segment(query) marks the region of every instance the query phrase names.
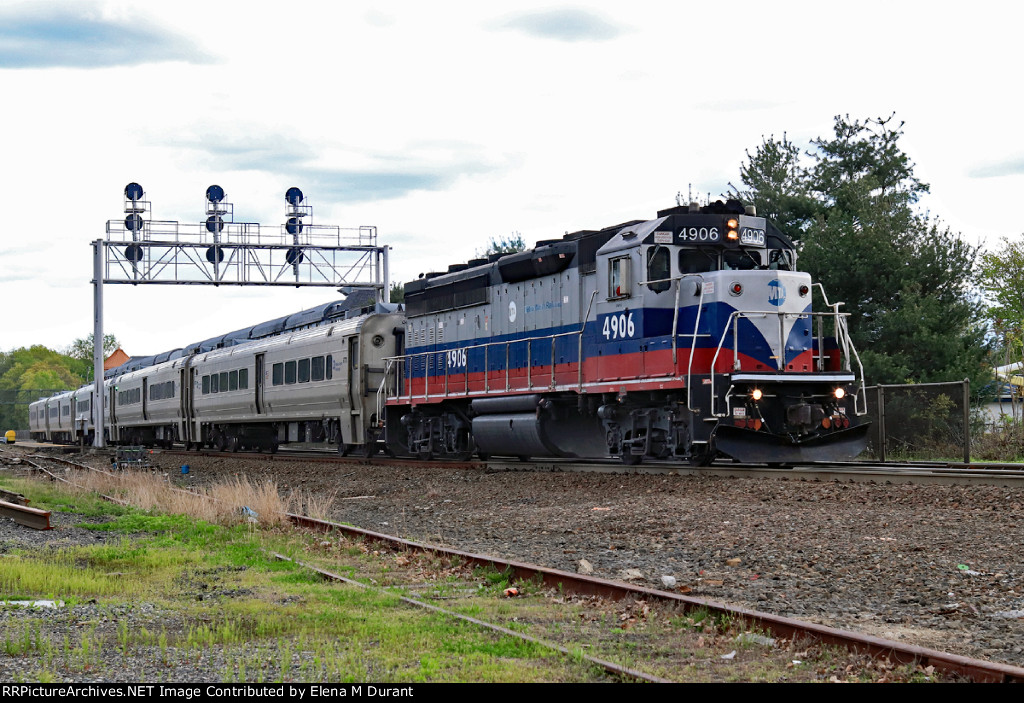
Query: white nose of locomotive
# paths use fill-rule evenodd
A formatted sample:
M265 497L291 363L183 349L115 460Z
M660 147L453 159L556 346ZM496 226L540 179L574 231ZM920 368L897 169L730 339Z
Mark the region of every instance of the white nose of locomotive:
M766 270L762 271L744 271L741 276L730 276L731 271L718 274L724 279L722 288L726 294L718 296L720 301L741 312L787 313L796 314L807 312L811 305L811 281L809 273Z

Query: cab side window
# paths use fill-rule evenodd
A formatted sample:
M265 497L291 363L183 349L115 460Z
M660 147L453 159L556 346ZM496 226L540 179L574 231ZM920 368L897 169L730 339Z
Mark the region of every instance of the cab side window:
M630 297L630 286L629 265L630 261L629 257L620 257L609 260L609 280L608 297L609 299Z
M668 248L661 246L656 246L647 249L647 279L652 282L648 284L648 288L656 293L664 292L670 288L671 284L667 279L671 278L670 262L670 254Z

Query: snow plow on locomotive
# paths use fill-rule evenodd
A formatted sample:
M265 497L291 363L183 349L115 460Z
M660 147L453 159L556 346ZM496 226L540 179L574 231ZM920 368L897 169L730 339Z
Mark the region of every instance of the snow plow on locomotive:
M628 465L648 459L678 458L706 464L719 455L742 461L778 463L853 458L867 444L862 372L838 304L829 304L821 287L796 268L796 251L791 241L752 209L732 200L704 206L684 205L660 211L654 220L636 221L541 242L528 251L461 264L406 284L406 322L397 346L403 352L389 360L379 403L390 451L400 454L461 459L492 456L619 457ZM812 311L813 289L820 290L822 311Z

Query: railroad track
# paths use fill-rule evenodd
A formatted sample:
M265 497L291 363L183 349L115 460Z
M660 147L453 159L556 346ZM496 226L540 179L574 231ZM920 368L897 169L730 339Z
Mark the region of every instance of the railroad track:
M523 461L516 459L492 459L488 461L427 461L379 456L371 458L359 457L342 457L333 452L299 451L257 455L210 451L161 450L166 455L251 458L261 457L269 461L328 463L350 465L385 464L400 467L430 466L501 471L579 472L659 475L795 478L807 480L882 481L953 485L991 485L1013 487L1024 487L1024 464L993 463L975 464L932 462L819 462L780 467L764 465L718 462L706 467L695 467L688 464L668 462L625 466L619 460L587 461L552 459Z
M518 579L537 582L564 592L618 599L628 598L660 601L673 604L685 610L701 609L746 622L748 626L760 628L782 637L802 637L889 659L899 663L933 667L947 676L968 678L975 681L1024 683L1024 668L970 658L748 609L731 607L717 602L610 580L543 567L533 564L414 542L394 536L300 515L288 514L287 518L300 527L327 532L338 532L360 539L383 543L393 548L426 552L438 556L508 572ZM62 458L46 457L49 462L91 470L95 469ZM616 675L628 677L637 672L615 671Z

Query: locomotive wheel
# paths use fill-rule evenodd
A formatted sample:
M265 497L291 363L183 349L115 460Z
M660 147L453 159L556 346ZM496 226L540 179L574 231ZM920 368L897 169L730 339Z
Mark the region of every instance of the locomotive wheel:
M630 466L639 465L642 461L642 455L636 455L629 451L624 451L621 455L622 464Z
M713 462L717 453L713 446L707 444L703 450L691 450L690 465L705 467L710 466Z

